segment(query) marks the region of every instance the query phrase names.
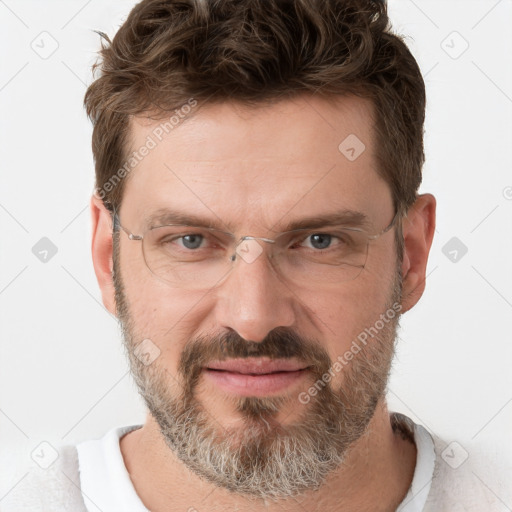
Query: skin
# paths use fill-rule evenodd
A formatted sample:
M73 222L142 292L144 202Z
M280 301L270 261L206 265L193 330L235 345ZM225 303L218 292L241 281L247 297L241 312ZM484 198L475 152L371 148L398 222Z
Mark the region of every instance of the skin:
M120 215L122 224L135 234L142 234L144 217L158 208L168 206L226 223L237 236L248 235L272 238L289 221L347 208L364 212L371 220L373 234L388 226L394 214L390 187L377 173L373 154L372 105L362 98L342 97L334 104L322 99L303 96L251 111L233 103L206 105L166 136L132 171L126 184ZM157 361L172 375L176 375L178 359L188 340L203 333L218 333L231 328L247 340L260 341L273 329L282 326L320 341L332 360L349 349L353 339L383 314L395 275L397 258L393 229L370 245L367 265L357 279L335 286L312 285L303 289L285 285L271 271L264 256L249 264L240 264L212 291L174 289L148 272L139 243L120 235L120 267L137 333L152 340L162 351ZM366 433L352 447L343 466L333 473L323 487L287 501L259 503L214 487L187 469L167 447L150 413L143 427L123 437L119 445L136 491L151 511L188 510L191 506L201 511L228 510L296 510L298 500L305 510L392 511L401 502L411 482L416 460L416 447L392 432L385 400L380 401ZM402 265L402 313L412 308L423 294L427 261L435 226L435 198L429 194L420 195L403 222L405 249ZM112 276L112 228L110 215L96 196L91 199L93 226L93 262L105 307L115 315L116 309ZM200 402L222 427L242 425L231 401L211 385L200 387ZM132 119L131 150L139 148L159 123L140 118ZM352 163L337 148L349 134L356 134L367 149ZM286 424L297 419L303 405L293 400L286 402L276 419ZM306 379L290 392L297 394L313 384ZM344 378L342 370L332 379L336 387Z

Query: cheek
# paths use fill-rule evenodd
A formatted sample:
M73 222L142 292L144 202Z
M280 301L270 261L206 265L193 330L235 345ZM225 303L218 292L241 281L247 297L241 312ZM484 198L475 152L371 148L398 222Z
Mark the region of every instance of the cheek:
M299 324L299 332L313 337L323 344L329 354L332 362L349 350L360 334L375 324L382 314L391 306L395 273L389 268L383 271L384 266L379 267L379 272L364 271L358 278L351 282L342 283L335 289L320 291L315 294L309 293L307 301L309 312L307 324Z
M133 343L137 344L145 339L149 339L159 348L166 368L177 368L179 358L186 344L196 333L204 315L204 292L192 292L181 289L174 289L151 274L142 260L142 265L135 259L125 258L121 265L121 272L124 288L124 292L132 327Z
M145 335L161 336L162 332L171 332L174 327L179 328L180 319L185 318L188 312L193 310L194 305L201 298L191 294L185 290L175 289L151 273L144 260L140 242L127 242L121 249L121 257L120 261L122 281L124 286L125 298L127 300L131 319L139 331Z

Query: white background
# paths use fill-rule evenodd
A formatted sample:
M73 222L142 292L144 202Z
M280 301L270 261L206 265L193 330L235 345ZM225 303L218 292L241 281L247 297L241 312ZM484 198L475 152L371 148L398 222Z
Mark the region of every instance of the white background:
M29 463L31 452L44 440L55 446L101 436L110 427L143 422L145 412L128 372L116 320L103 308L91 261L88 201L93 188L93 165L90 147L91 128L81 105L99 41L92 28L113 35L134 2L94 0L38 1L0 0L0 156L0 449L5 455L14 445ZM428 99L426 131L426 162L421 192L431 192L438 198L438 223L428 269L427 289L419 304L403 317L398 352L389 389L390 408L404 412L450 442L456 440L470 454L476 443L492 453L506 451L511 457L510 434L512 423L512 198L512 31L512 2L508 0L392 0L388 5L394 29L405 36L425 76ZM31 251L42 237L49 237L59 252L44 264ZM454 236L469 249L453 263L442 250ZM24 474L12 473L0 483L0 500ZM50 49L59 46L49 58L42 59L32 47Z

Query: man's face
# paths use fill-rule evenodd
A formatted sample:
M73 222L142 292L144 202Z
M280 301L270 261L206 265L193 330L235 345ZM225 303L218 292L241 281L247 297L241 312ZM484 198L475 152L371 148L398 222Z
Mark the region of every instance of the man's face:
M251 261L236 257L229 272L213 286L203 286L199 278L187 286L168 282L148 269L140 242L131 240L121 231L115 259L116 300L133 373L152 415L173 452L191 469L217 485L242 493L268 497L281 497L319 486L342 462L349 447L364 433L384 392L393 351L401 284L392 230L369 244L366 264L356 279L334 283L329 265L308 278L292 281L270 260L271 243L261 242L263 252ZM149 221L155 213L167 209L202 218L240 237L246 235L273 239L291 223L350 210L365 214L368 234L380 233L391 221L394 213L389 186L376 174L371 109L365 100L346 97L334 105L323 100L304 97L251 111L232 104L208 105L162 138L137 166L128 179L119 216L122 226L138 236L156 224ZM132 152L145 144L161 121L132 119ZM354 135L367 147L357 158L340 142L356 140ZM150 353L150 365L136 357L137 347L144 339Z

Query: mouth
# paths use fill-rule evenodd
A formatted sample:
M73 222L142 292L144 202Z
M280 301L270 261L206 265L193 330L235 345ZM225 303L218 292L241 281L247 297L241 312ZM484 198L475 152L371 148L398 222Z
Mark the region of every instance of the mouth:
M204 369L205 376L216 386L226 392L240 396L260 397L281 394L304 379L309 370L308 366L301 362L291 359L247 358L242 359L233 359L222 361L214 361L208 364Z

